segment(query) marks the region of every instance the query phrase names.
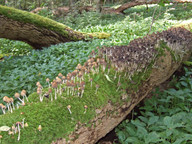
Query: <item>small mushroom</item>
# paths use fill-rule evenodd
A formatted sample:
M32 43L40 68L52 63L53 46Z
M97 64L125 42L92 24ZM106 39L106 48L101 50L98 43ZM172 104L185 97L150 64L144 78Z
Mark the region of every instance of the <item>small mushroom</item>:
M55 101L57 98L57 89L56 91L58 84L57 86L57 82L54 80L52 83L52 88L56 89L55 90Z
M3 101L7 103L6 106L7 104L8 112L9 110L12 114L12 109L10 105L10 98L6 96L4 96L3 99Z
M88 106L86 105L84 105L84 110L85 108L84 115L87 111Z
M10 135L14 135L14 132L9 130L8 133Z
M47 82L49 87L50 87L50 83L49 80L50 82L49 78L46 78L46 82Z
M62 78L63 75L60 73L59 72L58 77Z
M121 75L119 75L119 77L118 84L120 81Z
M83 95L85 87L82 86L80 87L81 91L81 97L82 99Z
M119 89L121 85L120 81L117 85L118 87L116 91L116 93Z
M51 101L53 101L52 92L52 88L49 88L48 93L49 93L51 97Z
M67 109L68 109L70 114L72 114L71 109L70 111L71 106L69 105L68 104Z
M24 127L28 127L28 123L26 123L25 122Z
M58 76L56 79L56 83L60 85L59 91L61 96L62 92L61 87L62 81Z
M4 115L5 113L6 106L5 106L1 103L0 102L0 107L3 113Z
M38 96L39 94L40 102L44 101L43 100L42 91L38 89L37 92Z
M20 125L22 128L22 126L21 122L17 122L16 125L16 129L17 129L19 134L18 135L18 139L17 139L19 142L20 138Z
M12 98L10 98L10 101L12 105L13 109L14 110L15 110L14 101L14 99Z
M99 86L100 85L96 84L96 90L95 94L97 94L97 93Z
M19 100L23 105L24 101L20 99L20 94L19 93L15 93L15 96L14 94L15 98L19 99Z
M21 92L21 96L23 96L23 102L25 97L28 102L28 99L26 95L26 90L22 90Z
M42 130L42 126L40 124L38 127L39 132L40 131Z
M92 83L93 79L91 77L89 81L91 82L91 86L92 88Z

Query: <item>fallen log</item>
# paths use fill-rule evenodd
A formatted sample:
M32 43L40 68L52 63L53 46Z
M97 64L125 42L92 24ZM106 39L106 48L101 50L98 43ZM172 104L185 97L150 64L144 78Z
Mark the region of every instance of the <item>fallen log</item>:
M111 13L120 14L124 14L124 10L129 9L129 8L141 5L158 4L159 4L160 0L135 0L131 1L127 3L123 4L117 8L115 9L116 8L106 7L102 7L102 13L109 13L113 14ZM66 6L62 7L59 7L53 10L53 14L58 17L62 15L66 15L70 12L70 8ZM167 0L169 1L165 1L163 2L167 4L174 3L174 4L181 3L192 3L192 1L190 0ZM85 12L92 11L96 11L96 8L92 6L83 6L85 7L81 7L77 10L81 13L83 12L81 11L87 11ZM48 9L48 7L39 7L31 11L33 13L37 13L42 10L44 9Z
M123 11L129 8L137 6L147 4L145 5L152 4L157 4L161 1L159 0L135 0L130 2L129 2L122 5L116 9L112 9L111 12L114 13L118 14L122 14L124 13ZM164 3L192 3L192 1L190 0L167 0L169 1L164 1Z
M7 39L23 41L29 44L35 48L36 49L40 49L43 47L48 47L55 44L68 42L70 41L89 40L93 38L106 38L110 36L109 34L103 33L92 33L92 34L75 31L61 23L59 23L55 21L35 14L28 12L0 5L0 38L7 38Z
M73 72L67 75L67 81L60 73L58 76L52 83L53 89L51 91L44 87L38 86L42 91L41 93L34 93L29 96L29 102L26 102L25 106L19 108L12 113L8 112L5 114L0 116L0 124L9 126L23 119L29 124L27 128L21 129L21 133L19 143L40 143L64 144L68 143L73 144L94 144L120 123L135 106L155 87L165 81L181 66L182 62L187 60L191 56L192 48L192 23L182 26L174 27L166 31L154 33L143 38L136 39L130 42L130 44L126 46L118 46L98 48L98 53L92 52L90 58L83 66L79 64ZM17 143L18 133L9 136L6 132L2 134L2 143L8 144L9 143ZM43 96L47 96L41 103L38 98ZM50 99L52 94L58 97L52 101ZM63 84L60 83L60 78L63 78Z

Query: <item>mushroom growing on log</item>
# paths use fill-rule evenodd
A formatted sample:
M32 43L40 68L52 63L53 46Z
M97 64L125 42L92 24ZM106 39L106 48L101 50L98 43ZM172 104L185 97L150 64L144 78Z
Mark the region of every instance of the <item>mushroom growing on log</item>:
M137 74L142 72L145 78L139 82L141 83L136 90L132 90L128 86L126 92L122 94L121 98L122 104L120 105L117 103L113 105L110 101L104 106L102 108L90 122L92 125L89 127L85 126L85 124L78 124L77 128L67 137L71 140L59 139L51 144L61 144L63 143L78 144L82 143L87 144L92 144L96 143L99 139L103 137L121 122L131 111L135 106L151 92L153 88L165 81L181 66L182 62L186 60L191 56L192 48L192 33L188 30L183 27L179 27L175 28L172 28L166 31L155 33L147 36L142 39L141 38L133 40L128 46L122 46L106 47L98 50L106 55L106 51L111 51L111 55L108 58L111 64L114 69L118 66L118 73L128 73L127 79L130 80L130 84L135 85L138 81L132 81L132 77ZM108 112L113 114L106 115ZM191 29L190 25L188 29Z

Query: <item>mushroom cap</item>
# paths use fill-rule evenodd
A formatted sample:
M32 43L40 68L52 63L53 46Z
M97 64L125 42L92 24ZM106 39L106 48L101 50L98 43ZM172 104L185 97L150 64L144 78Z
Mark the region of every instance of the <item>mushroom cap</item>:
M15 96L17 98L21 97L20 96L20 94L19 93L15 93L14 97Z
M49 88L48 92L51 93L52 93L52 88Z
M3 108L4 106L1 102L0 104L0 108Z
M21 122L16 122L16 126L20 125L22 128L22 126Z
M84 105L84 108L87 109L89 107L86 105Z
M21 91L21 96L25 96L27 94L25 92Z
M4 96L3 99L4 102L9 103L9 98L6 96Z
M71 107L71 105L68 105L67 108L70 109Z
M49 82L50 81L49 78L46 78L46 82Z
M65 80L65 76L62 76L62 80Z
M43 92L41 90L37 90L37 94L41 94Z
M52 87L54 88L58 88L56 87L58 86L56 81L53 81L52 83Z
M100 85L96 84L96 88L99 88L99 86Z
M26 90L25 90L20 91L26 94Z
M59 78L57 78L56 81L58 84L62 83L62 80Z
M42 126L40 124L38 127L39 132L40 131L42 130Z
M57 75L60 77L64 76L60 73Z
M39 81L38 83L37 81L36 86L41 85Z
M12 98L8 99L11 101L9 102L14 102L14 99Z

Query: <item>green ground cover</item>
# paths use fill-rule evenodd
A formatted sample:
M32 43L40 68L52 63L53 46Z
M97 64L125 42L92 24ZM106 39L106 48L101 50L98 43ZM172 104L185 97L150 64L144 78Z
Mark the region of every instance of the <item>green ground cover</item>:
M141 143L150 144L162 143L165 144L177 144L192 143L192 127L191 123L192 115L192 108L191 104L192 100L192 67L184 67L184 72L183 76L179 77L174 76L170 85L171 88L162 92L158 89L154 92L153 97L145 101L144 105L138 108L140 114L134 113L132 120L126 120L115 129L118 137L118 141L123 144L143 144Z

